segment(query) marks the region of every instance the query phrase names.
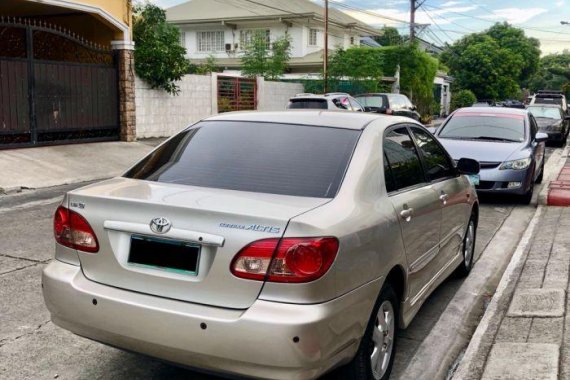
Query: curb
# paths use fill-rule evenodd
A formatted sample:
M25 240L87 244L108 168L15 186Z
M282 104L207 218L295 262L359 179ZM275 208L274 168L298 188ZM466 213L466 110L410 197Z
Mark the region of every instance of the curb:
M569 146L566 146L559 155L555 151L551 156L547 162L545 166L547 168L545 172L544 181L545 182L540 191L538 198L538 205L549 205L549 198L551 187L551 182L555 182L559 175L564 168L568 157L569 151ZM570 206L570 202L566 205Z
M494 294L475 332L472 337L458 368L452 378L454 380L481 379L486 363L488 354L492 346L504 314L510 302L504 302L511 298L523 268L528 252L528 248L532 241L534 231L545 208L540 204L528 225Z
M21 186L11 186L9 187L0 187L0 196L9 195L16 194L14 193L19 193L23 190Z

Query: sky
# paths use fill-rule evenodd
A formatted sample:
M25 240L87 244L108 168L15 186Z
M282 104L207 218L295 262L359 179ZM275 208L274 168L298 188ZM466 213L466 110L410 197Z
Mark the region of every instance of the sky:
M504 0L500 1L492 0L426 0L416 14L416 23L429 24L418 36L438 45L446 43L451 43L466 34L482 31L492 26L494 22L506 21L524 30L527 36L531 36L540 40L543 54L561 52L566 49L570 50L570 25L561 25L561 21L570 21L570 0ZM401 34L408 34L409 27L407 23L394 20L410 21L409 0L330 0L331 7L335 7L368 24L379 27L386 25L398 28ZM189 0L151 0L156 4L165 8L182 3ZM323 4L324 0L311 0Z

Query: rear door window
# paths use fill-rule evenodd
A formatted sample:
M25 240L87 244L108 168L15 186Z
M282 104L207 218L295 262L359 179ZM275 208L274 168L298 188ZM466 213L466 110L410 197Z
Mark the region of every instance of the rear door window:
M417 185L426 182L419 156L414 143L405 126L387 131L385 136L383 145L385 157L389 168L389 173L385 170L385 181L387 185L387 192L395 191ZM391 178L387 177L391 174Z
M269 123L220 121L205 121L192 128L180 133L161 146L126 173L124 177L160 182L243 191L309 197L333 198L339 189L361 131L337 128Z
M327 103L326 99L292 99L289 104L287 108L290 109L327 109Z

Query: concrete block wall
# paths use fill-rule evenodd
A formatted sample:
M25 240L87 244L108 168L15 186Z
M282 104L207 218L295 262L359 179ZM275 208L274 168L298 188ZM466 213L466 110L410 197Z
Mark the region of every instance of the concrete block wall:
M136 138L163 137L171 136L185 127L201 119L212 115L212 81L210 75L186 75L178 83L180 90L179 94L175 96L158 89L151 89L147 83L137 77L135 86L136 90Z
M217 113L217 86L216 74L210 75L186 75L178 83L180 90L179 95L173 96L162 90L153 89L145 82L137 77L135 82L136 94L135 98L136 104L136 138L165 137L171 136L194 122ZM257 110L262 111L284 111L290 97L303 92L303 85L296 83L272 82L258 78L258 103Z
M278 111L285 110L286 107L290 98L296 94L305 92L302 84L298 83L273 82L269 81L265 81L261 78L258 78L258 105L257 109L260 111Z

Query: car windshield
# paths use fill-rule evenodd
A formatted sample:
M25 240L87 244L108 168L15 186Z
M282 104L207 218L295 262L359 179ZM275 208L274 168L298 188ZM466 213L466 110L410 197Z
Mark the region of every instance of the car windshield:
M127 178L204 187L307 197L333 198L337 193L360 134L359 130L259 122L205 121L180 133L162 145L125 174Z
M512 114L488 114L468 112L458 112L446 123L439 135L440 138L483 140L513 142L524 142L525 134L524 116Z
M360 97L356 97L356 99L362 106L369 107L379 107L377 108L383 107L383 97L381 96L364 96Z
M532 107L528 107L528 111L530 111L534 117L538 117L556 119L561 119L560 110L556 108L548 107L536 107L530 106Z
M290 109L327 109L327 103L326 99L292 99L289 104L287 108Z

